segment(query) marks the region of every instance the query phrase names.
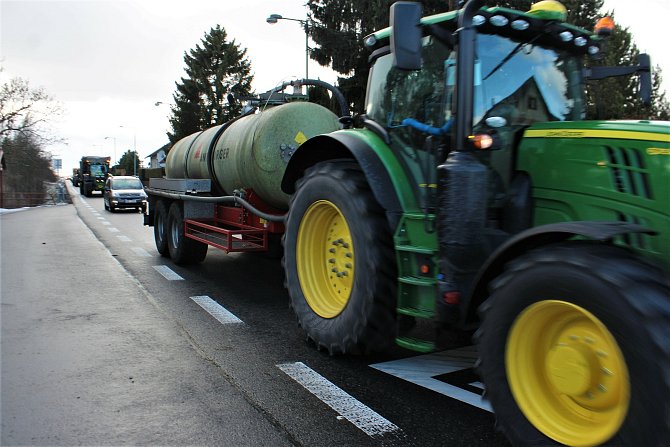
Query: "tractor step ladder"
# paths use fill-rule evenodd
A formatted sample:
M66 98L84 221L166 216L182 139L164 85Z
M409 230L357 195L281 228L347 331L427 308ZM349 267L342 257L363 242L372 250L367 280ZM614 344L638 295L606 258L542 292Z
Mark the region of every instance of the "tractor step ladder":
M425 232L426 215L417 213L406 213L402 217L394 238L398 269L398 295L396 312L401 316L432 321L435 315L436 283L437 236ZM411 336L411 331L396 338L396 343L405 348L421 352L429 352L435 350L435 344L432 339L428 340L415 336ZM432 220L435 216L429 215L427 220Z

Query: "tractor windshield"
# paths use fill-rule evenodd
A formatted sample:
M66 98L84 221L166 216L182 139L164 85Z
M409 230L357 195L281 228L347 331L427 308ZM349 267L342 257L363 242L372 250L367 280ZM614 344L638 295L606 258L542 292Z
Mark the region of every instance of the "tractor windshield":
M480 126L487 117L504 117L509 126L524 126L539 121L558 121L583 119L584 108L581 63L580 57L564 52L535 45L531 42L521 42L497 35L478 34L475 69L474 124ZM411 118L434 127L441 127L450 120L455 92L456 53L433 37L425 37L423 42L421 71L403 71L392 67L392 55L388 54L379 58L372 68L369 80L366 112L369 117L390 129L397 128L404 118Z
M539 121L583 120L584 105L583 100L581 65L580 58L551 49L543 48L530 43L520 43L498 36L481 34L478 36L477 57L475 67L475 87L474 124L490 116L503 116L510 125L526 125Z
M90 173L92 176L99 177L105 176L107 172L107 166L102 164L93 164L91 165L90 166Z

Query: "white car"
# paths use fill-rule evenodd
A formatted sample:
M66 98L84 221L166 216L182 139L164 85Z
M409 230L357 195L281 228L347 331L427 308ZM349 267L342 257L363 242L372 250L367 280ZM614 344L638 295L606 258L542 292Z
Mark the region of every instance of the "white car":
M118 209L124 209L133 208L145 214L147 207L147 195L139 178L132 176L110 176L107 180L104 187L103 194L104 208L109 211L113 212Z

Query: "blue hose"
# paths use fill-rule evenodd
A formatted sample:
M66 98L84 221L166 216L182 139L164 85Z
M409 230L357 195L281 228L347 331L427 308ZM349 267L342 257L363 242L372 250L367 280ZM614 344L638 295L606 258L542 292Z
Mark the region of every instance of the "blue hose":
M410 118L406 118L402 120L401 125L411 127L421 132L436 136L440 136L448 134L451 128L453 123L453 119L451 119L442 127L434 127L418 121L414 119Z

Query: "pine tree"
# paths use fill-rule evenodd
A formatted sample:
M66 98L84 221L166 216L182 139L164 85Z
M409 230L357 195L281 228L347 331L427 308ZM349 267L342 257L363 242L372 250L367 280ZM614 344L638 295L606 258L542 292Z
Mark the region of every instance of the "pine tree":
M175 102L170 120L172 131L167 133L172 143L190 134L227 121L239 115L241 108L239 102L226 100L230 94L234 97L246 96L250 93L252 80L251 65L246 56L246 49L242 49L234 40L228 42L226 31L218 25L206 34L196 46L184 55L186 77L182 77L180 82L176 83L177 89L173 96Z
M309 34L317 46L310 53L310 57L321 65L328 66L340 74L337 81L338 87L351 104L352 112L359 113L363 111L369 66L367 50L362 46L362 41L365 36L389 25L389 9L394 0L308 0L307 5L310 10L310 21ZM424 15L443 11L445 7L444 0L427 0L422 2Z

